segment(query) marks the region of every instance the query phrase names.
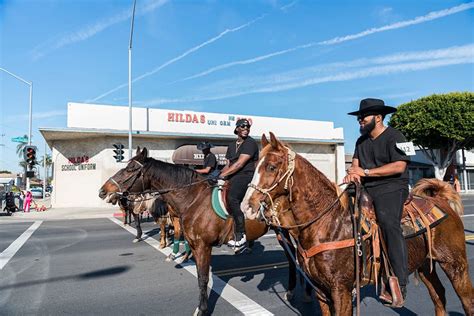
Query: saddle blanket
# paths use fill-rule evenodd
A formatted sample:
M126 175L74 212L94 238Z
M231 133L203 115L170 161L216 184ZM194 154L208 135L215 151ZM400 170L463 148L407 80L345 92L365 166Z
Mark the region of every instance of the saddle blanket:
M218 186L214 187L212 192L211 199L213 209L216 215L225 220L228 218L229 214L226 207L225 196L226 198L226 191L223 186Z
M426 232L427 227L432 228L439 224L447 217L446 213L429 200L418 196L409 196L404 206L401 223L403 234L405 239L412 238ZM363 200L367 197L363 197L361 202L362 210L362 222L361 220L362 227L365 232L370 232L371 221L375 220L375 213L371 201Z

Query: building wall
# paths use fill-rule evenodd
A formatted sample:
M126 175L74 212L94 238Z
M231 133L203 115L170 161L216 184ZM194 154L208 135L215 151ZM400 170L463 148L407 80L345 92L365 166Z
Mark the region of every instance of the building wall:
M98 197L99 188L117 171L126 166L125 162L119 163L115 162L112 144L119 142L125 143L127 139L122 137L112 137L106 136L79 140L68 140L54 141L52 145L52 155L54 172L53 189L51 200L53 207L113 207ZM290 144L294 150L310 161L318 169L334 182L342 180L343 174L338 177L337 173L343 172L344 168L337 168L336 155L343 146L328 145ZM177 139L134 139L134 146L146 147L149 151L149 156L167 162L172 162L172 155L175 149L185 144L195 144L195 140ZM221 141L222 145L227 144L229 141ZM124 156L129 157L126 149Z

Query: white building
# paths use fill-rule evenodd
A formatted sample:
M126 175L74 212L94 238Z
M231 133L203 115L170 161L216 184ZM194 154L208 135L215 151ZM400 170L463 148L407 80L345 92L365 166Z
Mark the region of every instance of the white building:
M227 144L237 138L233 133L236 120L243 117L252 121L251 136L259 142L262 134L271 131L281 140L291 145L293 149L307 159L334 182L340 183L345 175L344 160L344 137L342 128L335 128L333 122L287 119L281 118L198 112L143 108L133 108L133 146L134 150L139 146L148 148L151 157L169 162L193 165L202 165L202 153L195 148L197 143L206 140L218 146L212 150L222 160ZM40 128L40 131L52 150L53 170L53 191L51 199L52 207L104 207L109 206L98 197L98 190L105 181L125 165L128 159L128 107L72 103L68 103L67 128ZM125 147L124 162L115 162L113 144L122 143Z

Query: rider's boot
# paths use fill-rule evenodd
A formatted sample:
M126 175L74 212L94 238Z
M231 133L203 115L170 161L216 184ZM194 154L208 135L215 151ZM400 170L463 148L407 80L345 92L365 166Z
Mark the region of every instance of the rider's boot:
M240 253L246 249L247 241L245 233L236 233L234 237L234 239L229 240L227 244L228 244L228 246L233 248L235 253Z

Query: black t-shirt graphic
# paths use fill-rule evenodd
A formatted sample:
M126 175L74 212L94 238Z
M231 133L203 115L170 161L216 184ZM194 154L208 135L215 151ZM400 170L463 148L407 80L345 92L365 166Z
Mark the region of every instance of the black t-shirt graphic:
M236 142L232 142L227 148L226 159L230 160L230 165L234 164L238 159L241 154L246 154L252 156L241 169L237 173L231 176L239 174L246 175L253 175L255 168L255 163L258 159L259 155L259 151L258 146L256 142L252 137L248 136L238 147Z
M367 135L361 136L357 141L353 158L359 159L359 166L363 169L372 169L392 162L401 161L410 161L410 158L403 152L397 148L396 144L406 142L405 136L399 131L391 127L387 127L377 138L372 139ZM408 167L403 173L382 177L369 177L361 178L364 185L371 193L380 192L391 192L408 187Z
M217 167L217 161L216 157L213 153L209 153L209 154L205 156L204 161L203 167L205 168L210 167L210 169L209 174L213 172Z

